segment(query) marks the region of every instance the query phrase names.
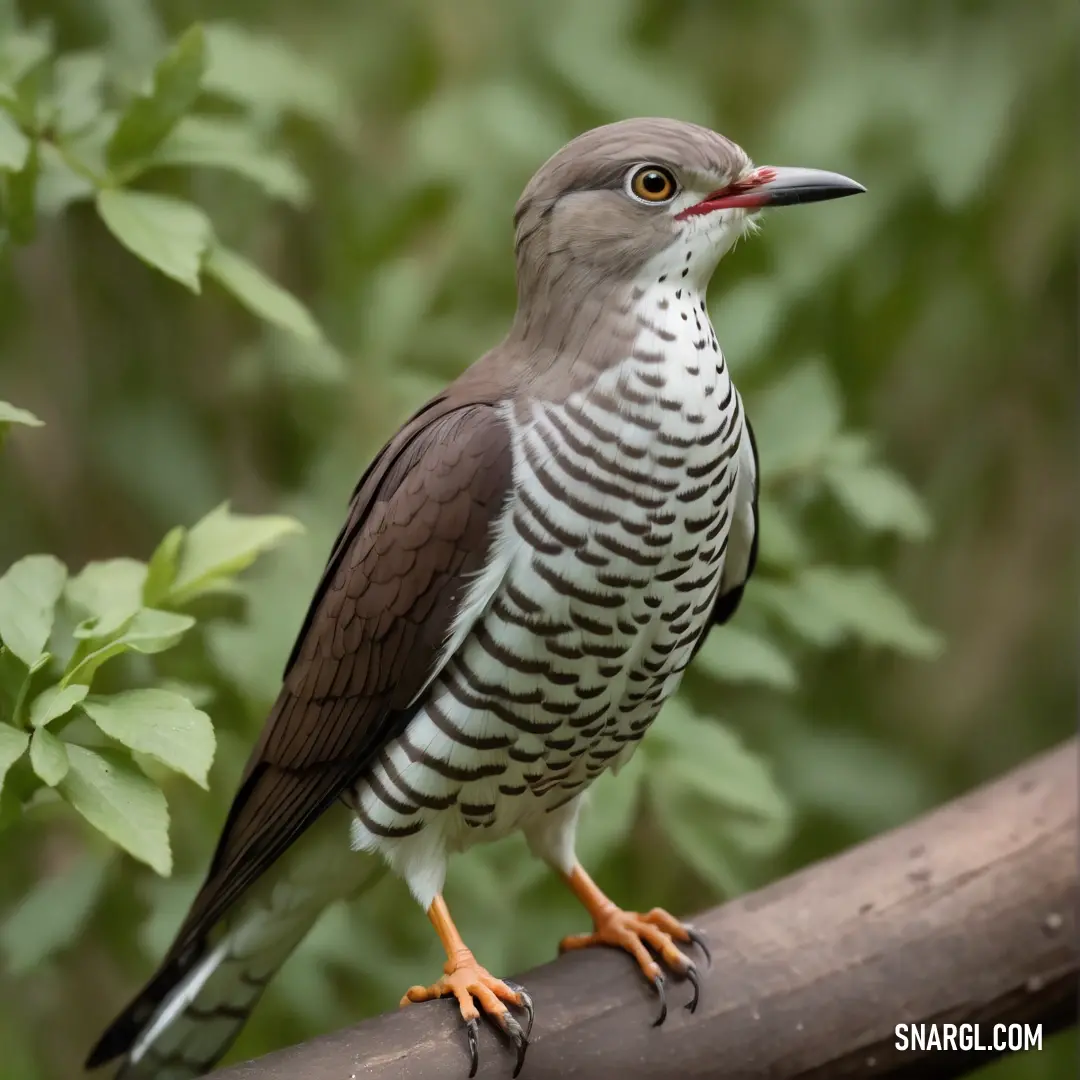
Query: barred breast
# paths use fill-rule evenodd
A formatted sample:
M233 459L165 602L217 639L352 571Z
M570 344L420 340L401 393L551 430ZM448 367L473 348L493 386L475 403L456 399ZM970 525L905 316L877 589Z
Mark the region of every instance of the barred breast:
M350 800L357 816L354 846L383 851L393 862L404 845L413 859L504 835L574 799L601 771L621 765L633 752L667 698L673 695L716 601L739 477L739 451L744 429L741 404L699 295L662 282L635 293L636 335L628 355L563 402L531 400L507 407L505 419L512 433L515 489L497 531L490 563L467 596L445 664L404 733L386 745Z

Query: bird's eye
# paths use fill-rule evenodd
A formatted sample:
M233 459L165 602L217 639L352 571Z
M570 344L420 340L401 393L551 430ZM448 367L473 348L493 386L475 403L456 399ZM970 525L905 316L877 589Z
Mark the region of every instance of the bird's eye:
M646 165L635 168L628 177L627 190L637 200L650 203L662 203L670 201L676 195L678 188L676 180L666 168L654 165Z

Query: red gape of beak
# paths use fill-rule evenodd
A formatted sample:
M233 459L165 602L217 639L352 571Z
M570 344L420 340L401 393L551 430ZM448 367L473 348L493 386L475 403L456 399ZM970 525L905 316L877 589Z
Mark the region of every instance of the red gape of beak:
M710 193L705 199L677 213L676 218L681 219L729 208L756 209L822 201L863 193L865 188L853 180L838 173L808 168L764 166L722 189Z

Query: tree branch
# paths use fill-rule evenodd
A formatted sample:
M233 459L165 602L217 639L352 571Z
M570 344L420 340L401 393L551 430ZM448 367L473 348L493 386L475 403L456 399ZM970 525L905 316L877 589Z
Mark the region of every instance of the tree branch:
M827 1080L858 1077L955 1077L994 1057L993 1052L899 1052L894 1045L894 1025L910 1022L981 1022L985 1042L994 1023L1042 1022L1044 1036L1077 1020L1077 741L1072 740L1009 774L911 823L693 919L712 944L713 964L703 981L701 1006L694 1017L677 1007L683 987L669 986L670 1014L664 1028L651 1028L656 1001L628 958L608 949L569 954L522 977L534 997L538 1016L522 1080L631 1080L666 1077ZM467 1075L466 1039L453 1006L437 1001L370 1019L352 1028L214 1074L215 1080L432 1080ZM482 1026L479 1076L506 1079L513 1065L508 1048Z

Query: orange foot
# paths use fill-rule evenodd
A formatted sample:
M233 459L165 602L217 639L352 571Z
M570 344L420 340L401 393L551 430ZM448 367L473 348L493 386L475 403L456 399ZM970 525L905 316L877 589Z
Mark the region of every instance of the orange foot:
M478 1030L481 1011L514 1045L517 1056L513 1077L517 1077L522 1067L529 1042L534 1016L533 1003L528 993L518 984L492 976L462 943L450 919L443 900L439 895L428 912L446 946L450 957L444 967L444 976L429 987L417 985L410 988L401 1000L401 1006L416 1002L422 1002L452 995L456 1000L467 1030L471 1063L469 1077L475 1076L478 1066ZM507 1003L522 1008L525 1012L527 1024L524 1030L507 1008Z
M692 984L693 996L685 1007L692 1013L696 1009L700 994L700 980L697 967L675 943L695 944L702 950L708 963L712 960L703 936L692 927L682 923L664 910L656 908L646 914L624 911L609 901L579 866L566 879L593 916L594 932L567 936L560 944L560 952L603 945L624 949L635 959L646 978L652 982L660 999L660 1010L653 1026L663 1024L667 1014L664 973L649 951L650 946L669 969Z
M446 962L444 976L429 987L413 986L405 993L400 1005L426 1001L452 995L456 998L461 1015L467 1026L471 1063L469 1077L474 1077L478 1067L478 1023L481 1010L512 1042L518 1054L513 1076L517 1077L523 1064L533 1021L533 1006L530 996L520 985L494 977L476 961L471 952L466 950ZM523 1030L504 1003L524 1008L528 1026Z

